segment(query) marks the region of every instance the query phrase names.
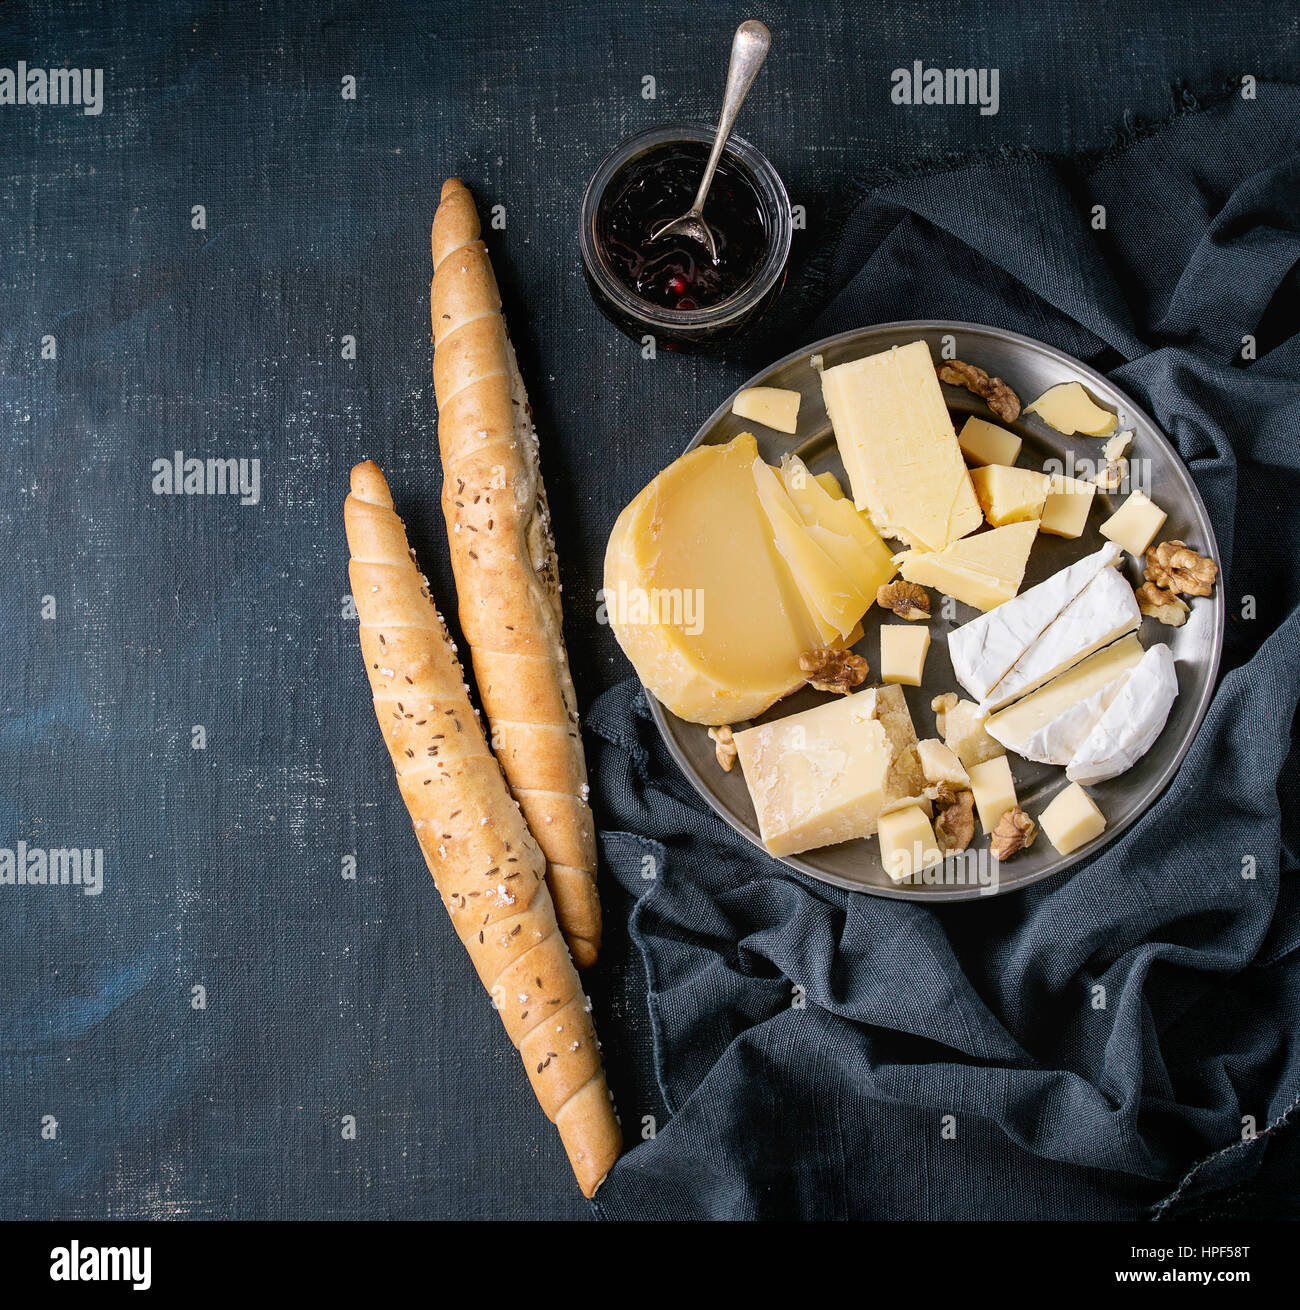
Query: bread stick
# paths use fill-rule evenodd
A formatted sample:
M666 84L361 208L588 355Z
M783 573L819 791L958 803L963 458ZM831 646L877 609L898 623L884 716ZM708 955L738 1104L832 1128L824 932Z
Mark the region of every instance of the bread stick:
M594 831L576 703L563 636L558 570L531 411L501 311L500 298L472 197L459 179L447 180L432 228L431 307L439 442L444 474L443 501L462 628L470 648L478 691L489 724L492 747L547 862L547 877L561 927L578 967L587 967L597 958L601 934Z
M422 851L449 916L523 1061L539 1103L558 1129L581 1188L591 1197L621 1150L621 1135L608 1090L589 1005L560 931L545 879L545 862L485 740L454 647L409 545L382 473L372 461L354 467L345 510L352 591L360 619L360 640L377 716Z

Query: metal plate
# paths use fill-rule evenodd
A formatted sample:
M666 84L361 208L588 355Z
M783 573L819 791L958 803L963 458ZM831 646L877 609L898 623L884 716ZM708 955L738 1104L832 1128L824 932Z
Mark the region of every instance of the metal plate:
M837 335L789 355L744 384L787 388L802 393L798 436L785 436L731 415L731 396L705 422L690 445L725 443L743 431L753 431L764 459L775 464L786 451L799 454L814 473L832 470L848 488L810 358L819 353L828 367L922 338L938 360L947 352L1005 379L1026 405L1056 383L1077 380L1103 405L1118 412L1119 427L1135 431L1129 457L1145 463L1138 484L1169 514L1158 539L1178 538L1217 560L1217 545L1205 507L1180 457L1152 420L1109 380L1064 353L1026 337L991 327L953 322L917 321L887 324ZM999 866L985 859L982 871L949 858L934 882L895 885L884 872L875 838L856 840L786 858L782 863L838 887L889 897L935 902L961 900L1016 890L1088 860L1146 812L1172 779L1204 717L1216 681L1226 616L1220 587L1212 597L1192 599L1189 620L1179 629L1145 618L1139 636L1144 646L1166 641L1175 655L1180 692L1163 732L1149 753L1125 774L1088 789L1108 821L1104 835L1064 857L1041 835L1032 847ZM649 695L653 714L671 752L698 791L722 818L762 850L753 808L739 767L726 774L718 766L705 727L678 719ZM978 612L951 601L948 619L937 605L923 687L904 690L919 737L937 736L930 704L934 696L951 690L969 699L952 674L946 635ZM1097 491L1085 534L1076 541L1042 535L1032 552L1022 590L1105 544L1098 527L1125 496ZM1038 468L1050 460L1098 460L1103 440L1083 436L1065 437L1035 416L1023 416L1010 427L1024 440L1019 465ZM1064 769L1009 757L1021 806L1035 817L1066 783ZM959 427L969 413L997 421L981 400L964 389L945 385L945 397ZM807 689L780 702L754 723L786 716L825 701L826 695ZM856 648L878 671L880 610L874 605L864 620L865 636ZM1122 566L1133 583L1141 582L1141 565L1126 553ZM988 848L978 829L972 852Z

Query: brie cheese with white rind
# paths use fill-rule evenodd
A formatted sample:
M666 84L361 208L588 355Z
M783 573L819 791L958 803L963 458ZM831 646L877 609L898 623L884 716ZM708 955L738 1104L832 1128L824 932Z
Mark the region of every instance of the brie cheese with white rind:
M1133 589L1116 569L1104 568L1060 613L999 682L982 704L991 711L1007 705L1050 681L1093 653L1140 626L1142 616Z
M1137 636L1131 633L1090 656L1048 684L987 719L986 732L1024 759L1058 765L1068 765L1144 656Z
M1179 690L1172 650L1164 643L1149 648L1069 763L1065 774L1071 781L1087 785L1104 781L1128 770L1150 749L1163 729Z
M982 701L1069 603L1105 568L1121 559L1122 549L1110 542L1105 547L1055 574L1034 587L953 631L948 638L949 654L957 681L978 700Z

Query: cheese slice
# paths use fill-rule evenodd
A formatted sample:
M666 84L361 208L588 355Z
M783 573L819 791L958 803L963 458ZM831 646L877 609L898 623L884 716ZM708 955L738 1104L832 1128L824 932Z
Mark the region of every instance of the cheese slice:
M1053 386L1025 408L1025 414L1036 413L1050 425L1066 435L1077 433L1093 436L1107 436L1113 432L1117 423L1115 414L1097 405L1079 382L1075 381Z
M897 538L917 550L938 551L979 527L982 517L945 403L927 343L919 341L821 371L823 396L858 509L866 511L880 535Z
M1044 686L986 719L985 730L1010 750L1028 760L1057 765L1068 765L1115 700L1144 655L1136 635L1130 634L1090 656Z
M995 527L1017 522L1041 519L1051 486L1051 479L1043 473L999 464L988 464L971 470L971 477L976 496L987 521Z
M1037 521L1012 524L957 541L940 552L904 552L894 558L904 579L925 586L931 586L964 603L985 611L991 610L1016 596L1038 528Z
M619 516L607 546L602 600L617 638L647 689L677 716L697 723L728 724L755 716L805 682L799 667L799 653L826 644L778 551L757 494L752 466L758 452L753 436L745 433L724 446L703 446L685 454L657 476Z
M996 710L1037 689L1096 651L1139 627L1142 617L1132 587L1116 569L1106 568L1099 573L1042 633L994 688L984 703L989 710Z
M918 762L916 735L900 688L882 687L844 696L804 712L735 733L734 741L766 850L780 857L876 833L881 814L922 803L925 781Z
M810 535L777 473L756 455L752 467L758 498L766 515L778 550L786 562L809 608L843 638L852 630L874 599L874 591L865 596L827 549Z
M982 702L1056 617L1106 567L1116 564L1123 554L1118 546L1109 542L1105 547L1064 569L997 608L966 623L949 634L948 647L954 673L963 687Z
M1164 727L1179 690L1174 658L1169 647L1163 643L1150 647L1129 674L1119 691L1067 765L1066 775L1072 782L1094 784L1114 777L1132 767L1154 744Z
M810 535L845 572L870 603L875 597L878 588L891 580L897 572L890 550L868 522L840 492L832 477L836 494L831 494L820 476L815 479L797 456L786 456L782 462L780 476L791 501Z

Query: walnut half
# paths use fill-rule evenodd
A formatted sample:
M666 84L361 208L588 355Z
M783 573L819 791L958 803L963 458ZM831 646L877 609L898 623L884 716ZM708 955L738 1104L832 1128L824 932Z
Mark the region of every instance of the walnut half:
M877 589L876 602L880 607L890 610L902 619L910 621L929 620L931 616L931 601L928 592L920 585L900 580L882 585Z
M943 806L934 824L934 831L940 848L945 855L964 852L974 838L975 828L973 793L968 790L960 790L955 793L951 802Z
M991 839L991 851L993 858L1001 861L1032 845L1037 835L1037 828L1034 822L1024 810L1017 806L1006 812L995 828Z
M938 369L938 378L951 385L959 385L984 399L994 414L1005 422L1012 422L1019 416L1021 408L1018 396L1002 379L990 376L985 370L959 360L952 360L943 362Z
M1171 592L1165 590L1153 582L1144 582L1135 592L1140 611L1144 615L1153 617L1165 625L1177 627L1184 625L1191 609L1180 597Z
M850 651L833 648L823 648L802 653L799 658L800 669L812 687L821 691L845 694L865 681L869 672L869 666L866 660Z
M1145 579L1176 595L1209 596L1217 579L1218 567L1214 561L1197 553L1180 540L1170 540L1146 551Z
M726 724L716 727L709 727L707 736L715 742L715 758L724 772L730 772L735 764L738 753L734 740L732 728Z

